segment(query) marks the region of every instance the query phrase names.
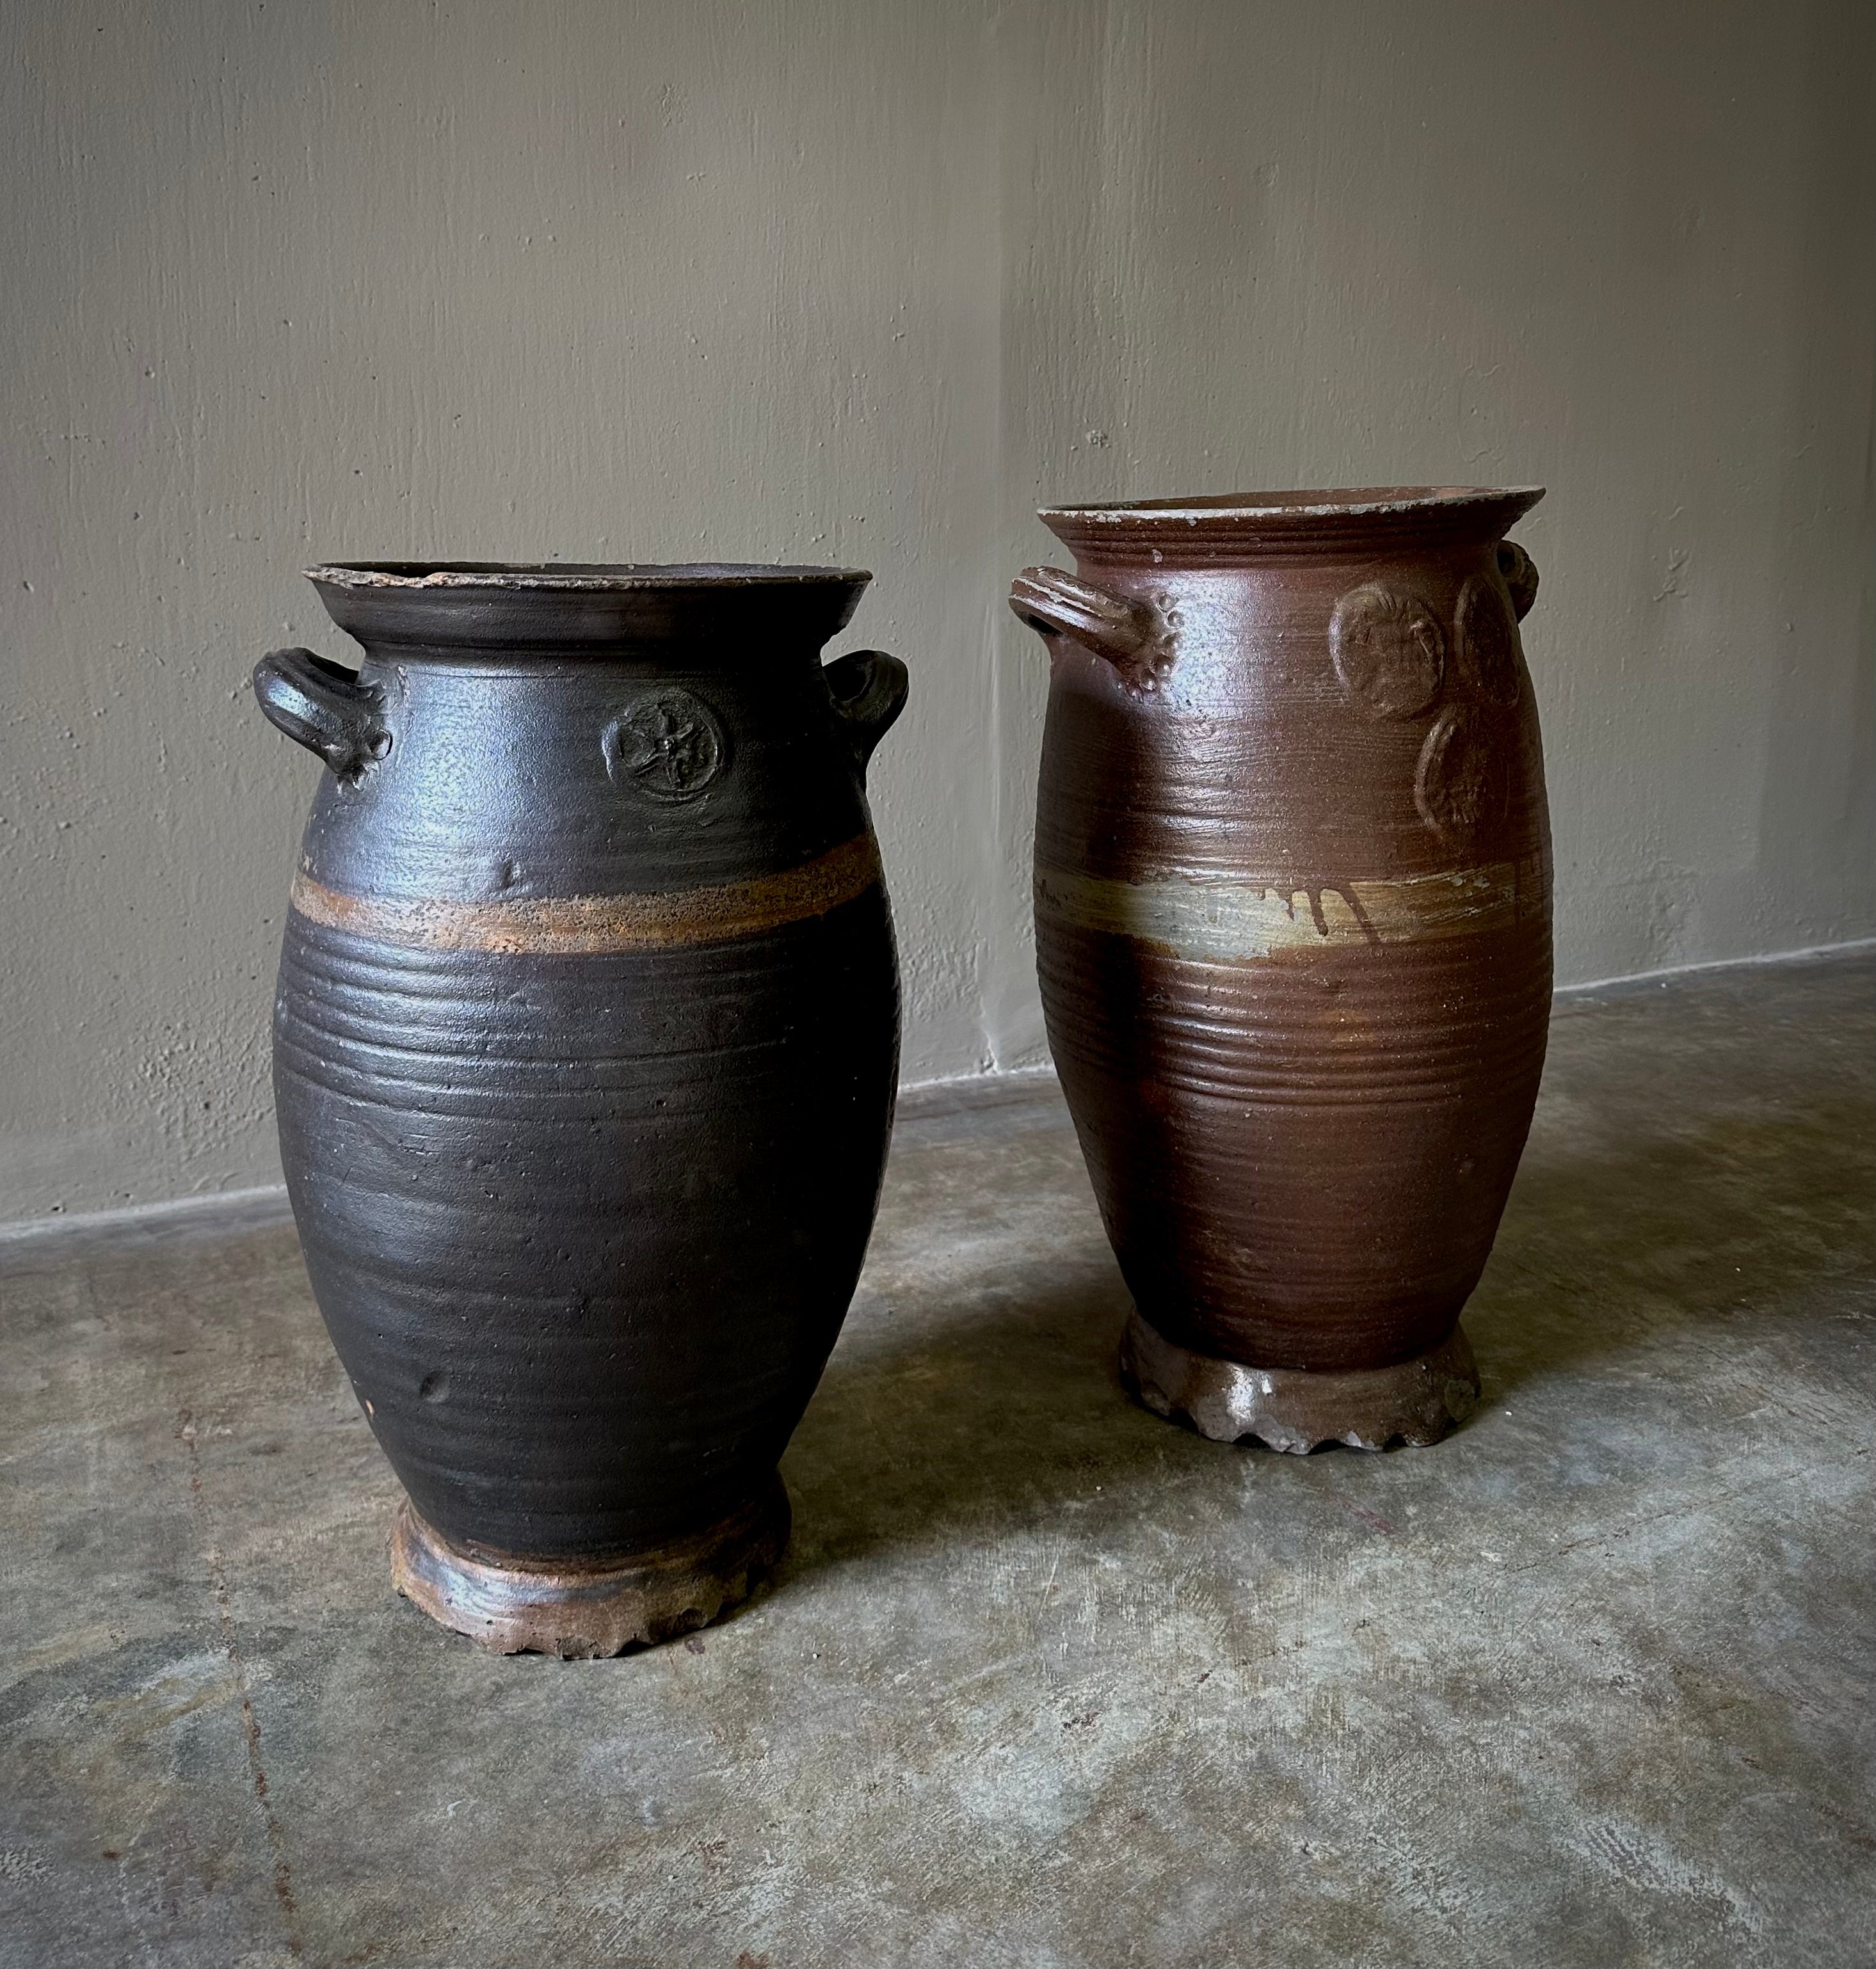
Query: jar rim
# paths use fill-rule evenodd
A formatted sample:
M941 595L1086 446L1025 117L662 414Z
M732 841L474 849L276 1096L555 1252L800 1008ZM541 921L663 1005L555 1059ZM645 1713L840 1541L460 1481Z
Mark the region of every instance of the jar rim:
M1073 504L1040 508L1037 515L1046 522L1058 518L1079 524L1241 521L1264 521L1410 513L1517 501L1527 509L1543 496L1543 487L1399 486L1277 491Z
M629 592L647 589L866 583L871 578L865 570L842 567L764 563L606 563L460 562L436 560L324 563L305 569L307 579L336 587L355 589L412 591L460 589L508 592L526 590L575 592Z

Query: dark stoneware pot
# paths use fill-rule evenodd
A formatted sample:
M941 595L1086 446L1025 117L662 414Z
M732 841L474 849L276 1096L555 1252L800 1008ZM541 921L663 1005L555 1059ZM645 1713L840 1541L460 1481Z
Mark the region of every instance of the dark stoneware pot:
M1015 582L1012 606L1045 637L1053 663L1037 819L1035 894L1040 976L1053 1050L1108 1231L1136 1305L1123 1345L1123 1370L1148 1405L1225 1440L1254 1435L1279 1448L1433 1440L1471 1409L1478 1383L1459 1316L1485 1265L1527 1135L1544 1056L1551 984L1550 853L1537 717L1516 624L1535 596L1535 570L1503 537L1540 491L1391 488L1059 509L1040 516L1076 556L1078 576L1035 567Z
M262 710L326 761L292 889L275 1015L275 1085L284 1162L314 1293L361 1404L407 1492L394 1543L398 1585L438 1620L501 1649L603 1655L703 1624L740 1598L786 1543L789 1507L775 1467L819 1378L853 1291L875 1209L895 1092L899 1002L893 933L862 783L866 759L904 703L904 667L875 652L820 663L869 577L849 570L781 567L388 566L313 569L327 611L365 649L357 676L300 649L269 655L254 673Z

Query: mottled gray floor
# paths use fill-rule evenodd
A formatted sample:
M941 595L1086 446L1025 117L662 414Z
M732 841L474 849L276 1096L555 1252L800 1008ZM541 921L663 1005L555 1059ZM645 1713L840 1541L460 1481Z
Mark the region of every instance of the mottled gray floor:
M1209 1444L1128 1404L1112 1361L1125 1304L1061 1109L1047 1090L964 1111L926 1105L901 1130L862 1296L787 1463L798 1535L777 1584L731 1622L686 1643L611 1663L490 1659L432 1627L388 1590L385 1540L394 1490L326 1348L288 1228L67 1234L2 1250L5 1593L0 1604L0 1960L8 1964L1823 1964L1876 1957L1876 1747L1871 1721L1872 1111L1876 969L1845 962L1716 975L1563 1008L1538 1122L1492 1263L1468 1317L1487 1383L1480 1416L1436 1449L1292 1458Z

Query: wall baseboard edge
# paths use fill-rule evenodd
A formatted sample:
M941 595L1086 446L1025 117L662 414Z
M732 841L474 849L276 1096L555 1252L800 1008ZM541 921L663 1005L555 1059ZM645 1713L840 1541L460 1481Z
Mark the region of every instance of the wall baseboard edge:
M1806 947L1790 951L1703 961L1556 987L1553 1002L1611 995L1618 992L1657 988L1680 980L1722 972L1850 961L1876 955L1876 936Z
M257 1228L291 1219L286 1186L282 1183L204 1192L83 1213L62 1214L0 1223L0 1247L86 1232L184 1228L199 1221L212 1221L218 1228Z
M211 1224L218 1230L265 1227L290 1219L284 1183L203 1193L95 1212L0 1222L0 1248L86 1232L182 1231ZM1053 1066L1043 1064L1003 1072L995 1071L902 1084L898 1095L897 1119L910 1124L960 1112L1051 1098L1056 1083ZM1562 1004L1670 986L1676 981L1723 972L1826 963L1876 956L1876 936L1764 955L1707 961L1557 987L1553 1002Z

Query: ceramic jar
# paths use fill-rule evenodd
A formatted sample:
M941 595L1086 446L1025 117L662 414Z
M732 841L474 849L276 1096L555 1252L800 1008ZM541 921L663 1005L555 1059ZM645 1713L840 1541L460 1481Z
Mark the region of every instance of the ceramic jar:
M855 1287L877 1201L896 1087L899 1002L892 930L863 784L866 759L904 701L904 667L875 652L820 660L870 577L850 570L787 567L513 567L388 564L313 569L326 611L364 649L356 675L301 649L274 652L254 673L261 709L326 761L292 886L275 1013L275 1085L284 1169L315 1295L360 1404L406 1491L393 1542L397 1585L435 1618L498 1649L607 1655L714 1619L777 1559L790 1523L777 1462L816 1383Z
M1053 663L1037 806L1034 889L1039 969L1050 1040L1100 1206L1135 1306L1123 1344L1123 1371L1147 1404L1222 1439L1254 1436L1280 1449L1433 1440L1471 1409L1478 1380L1459 1316L1485 1263L1528 1130L1544 1055L1551 986L1550 851L1537 715L1517 628L1537 589L1530 560L1503 535L1542 496L1537 490L1386 488L1053 509L1040 516L1075 556L1076 574L1033 567L1015 582L1011 604L1046 641Z

